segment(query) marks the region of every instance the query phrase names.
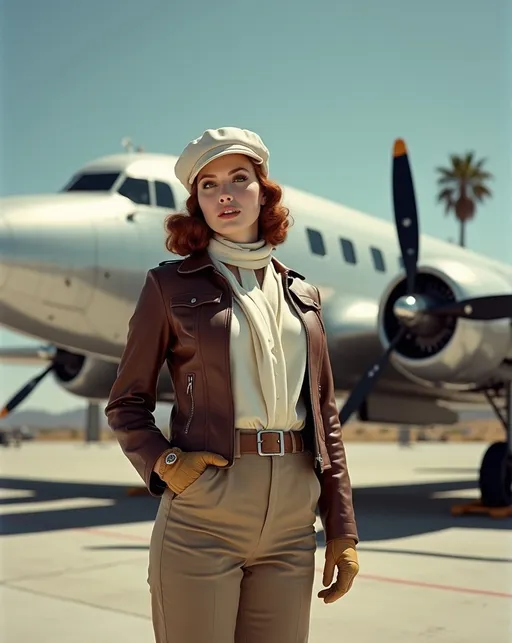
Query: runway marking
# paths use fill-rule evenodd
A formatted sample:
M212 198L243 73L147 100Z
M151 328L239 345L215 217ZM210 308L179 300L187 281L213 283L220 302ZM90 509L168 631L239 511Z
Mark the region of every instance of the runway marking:
M112 506L115 502L109 499L80 497L70 499L66 498L43 501L30 500L14 504L0 504L0 516L17 514L18 515L38 513L49 511L59 511L88 508L95 508L108 506Z
M458 593L467 593L475 595L512 599L512 593L481 589L432 583L425 581L420 581L396 578L384 576L360 573L357 578L379 582L404 585L414 587L428 589L433 589ZM149 546L149 541L147 537L133 535L122 532L117 532L93 528L78 528L77 531L85 531L92 534L133 541L136 542L143 542ZM316 567L315 570L319 575L323 575L323 568Z
M106 606L100 603L94 603L84 599L74 598L64 595L55 594L31 588L20 586L6 582L3 586L15 591L23 592L51 600L71 603L114 613L122 614L125 616L130 616L147 620L151 620L151 616L132 612L121 608Z
M395 584L400 584L418 588L435 589L460 593L466 593L512 599L512 593L500 592L489 590L473 588L469 588L458 586L430 583L426 581L418 581L361 573L356 577L362 579ZM316 568L316 572L323 575L323 568Z
M4 488L0 488L0 501L2 500L20 499L34 497L35 495L35 491L25 490L10 489Z
M143 542L149 546L149 542L148 538L143 536L139 536L122 532L112 531L95 528L82 527L73 530L77 531L90 533L95 535L111 537L136 542Z

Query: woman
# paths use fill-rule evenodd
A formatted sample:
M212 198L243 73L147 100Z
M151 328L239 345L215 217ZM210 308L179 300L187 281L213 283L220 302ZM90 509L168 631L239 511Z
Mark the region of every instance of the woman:
M268 178L268 151L258 135L236 127L206 131L183 150L174 171L189 193L186 214L171 215L166 221L168 250L186 258L164 263L149 271L129 327L127 343L105 412L124 452L154 495L161 498L150 544L148 581L151 593L153 624L157 643L305 643L308 639L310 606L314 579L315 511L318 505L327 540L322 592L318 596L330 604L348 591L359 568L356 549L358 538L318 290L272 256L273 249L287 239L288 211L281 204L282 189ZM154 423L157 377L166 360L177 397L171 413L171 437L169 443Z

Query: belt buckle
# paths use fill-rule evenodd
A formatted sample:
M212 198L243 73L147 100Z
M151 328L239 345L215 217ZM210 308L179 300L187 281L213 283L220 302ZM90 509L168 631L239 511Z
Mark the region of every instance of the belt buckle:
M284 445L284 430L261 430L257 432L257 450L259 455L264 456L285 456ZM280 448L279 452L271 452L267 453L262 451L262 443L263 441L262 434L267 434L270 433L274 433L279 434L279 444Z

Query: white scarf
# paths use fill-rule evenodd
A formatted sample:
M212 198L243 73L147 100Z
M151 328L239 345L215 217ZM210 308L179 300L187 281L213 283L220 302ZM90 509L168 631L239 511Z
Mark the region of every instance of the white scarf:
M287 373L281 337L284 308L286 304L281 279L271 262L273 247L263 240L249 243L234 243L216 234L209 242L208 250L214 264L219 271L228 281L238 302L248 321L255 353L261 389L266 406L269 426L284 426L287 420L288 408ZM261 289L254 271L266 267ZM225 264L236 266L240 271L241 285L234 274Z

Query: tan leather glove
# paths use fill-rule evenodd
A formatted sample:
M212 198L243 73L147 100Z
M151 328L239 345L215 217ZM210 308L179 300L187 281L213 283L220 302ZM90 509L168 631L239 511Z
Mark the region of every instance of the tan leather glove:
M228 461L223 457L214 453L204 451L198 452L185 452L178 448L173 448L164 452L155 465L155 470L161 478L174 493L180 494L199 477L209 465L220 467L227 465ZM171 464L166 464L165 461L166 456L171 453L177 454L176 461Z
M324 603L333 603L349 591L356 576L359 571L359 565L357 552L355 547L356 543L352 538L339 538L328 542L326 547L325 558L325 563L323 575L323 584L325 588L332 582L336 566L338 570L336 582L326 589L322 590L318 593L318 597L324 599Z

